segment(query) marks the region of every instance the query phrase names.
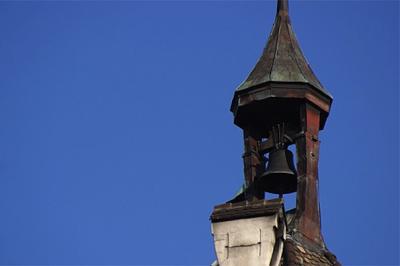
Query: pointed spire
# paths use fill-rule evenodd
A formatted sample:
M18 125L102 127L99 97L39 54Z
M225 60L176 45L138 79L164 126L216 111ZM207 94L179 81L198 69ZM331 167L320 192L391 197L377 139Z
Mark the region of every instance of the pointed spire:
M288 4L288 0L278 0L277 7L277 15L288 15L288 11L289 7Z
M237 91L244 90L270 82L291 83L305 83L312 86L330 98L333 97L326 91L313 72L302 52L292 28L288 12L288 0L277 0L277 12L274 24L264 51L254 68L247 78L237 89Z

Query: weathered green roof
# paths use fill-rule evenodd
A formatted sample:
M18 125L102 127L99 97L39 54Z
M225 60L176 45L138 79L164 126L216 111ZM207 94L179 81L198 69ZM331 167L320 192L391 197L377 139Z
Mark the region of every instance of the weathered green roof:
M275 21L266 46L260 58L248 77L237 89L237 91L243 90L269 82L283 82L308 83L326 95L332 97L329 93L322 85L317 78L308 64L301 50L295 35L293 31L288 13L288 4L287 0L278 0L278 6Z

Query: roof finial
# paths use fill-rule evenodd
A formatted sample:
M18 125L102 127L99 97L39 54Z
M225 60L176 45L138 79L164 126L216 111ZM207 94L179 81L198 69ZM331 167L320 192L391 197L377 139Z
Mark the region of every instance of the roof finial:
M277 15L288 15L288 0L277 0Z

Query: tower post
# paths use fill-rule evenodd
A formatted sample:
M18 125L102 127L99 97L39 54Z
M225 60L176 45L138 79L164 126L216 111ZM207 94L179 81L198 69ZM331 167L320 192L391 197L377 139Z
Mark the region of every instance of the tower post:
M301 107L300 116L303 134L296 140L297 160L298 183L297 188L295 225L296 231L309 240L313 241L323 246L323 241L321 233L321 227L318 188L318 171L319 149L320 142L318 137L319 133L320 115L319 110L309 104L305 104Z

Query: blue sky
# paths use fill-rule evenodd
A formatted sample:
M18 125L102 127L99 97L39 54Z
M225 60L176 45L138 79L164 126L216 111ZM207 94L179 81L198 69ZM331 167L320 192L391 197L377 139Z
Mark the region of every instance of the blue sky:
M12 2L2 1L0 8L0 264L87 264L208 265L214 258L209 219L213 206L229 199L242 183L242 131L234 126L229 108L234 89L243 81L260 56L273 22L276 4L272 1L174 1L144 2L136 1ZM320 193L323 231L326 243L344 265L395 265L399 263L399 152L399 94L399 2L393 1L291 1L290 10L293 26L303 51L317 76L334 97L331 114L321 135L320 170Z

